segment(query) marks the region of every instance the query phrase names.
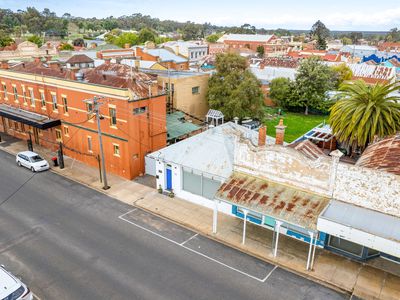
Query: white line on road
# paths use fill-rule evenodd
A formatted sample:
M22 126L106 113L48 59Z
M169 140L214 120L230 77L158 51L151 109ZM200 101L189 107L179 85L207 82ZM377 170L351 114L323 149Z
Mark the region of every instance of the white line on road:
M267 275L262 281L263 282L264 282L268 279L278 266L276 264L275 266Z
M119 216L118 218L126 222L150 233L170 242L187 250L208 259L221 265L227 268L237 272L243 275L251 278L256 280L260 282L265 282L265 281L268 277L261 279L252 275L237 269L224 263L206 255L197 251L187 247L183 244L188 241L188 240L182 243L179 243L160 234L126 219L123 217L133 211L137 210L135 209L130 211ZM199 234L196 234L190 238L188 239L194 238L194 237ZM270 271L269 275L272 273ZM274 270L277 267L275 266Z
M195 234L180 244L181 246L188 242L189 241L199 235L197 234L199 233Z
M128 214L131 214L129 213L133 212L137 210L137 208L135 208L119 216L119 218L121 218Z

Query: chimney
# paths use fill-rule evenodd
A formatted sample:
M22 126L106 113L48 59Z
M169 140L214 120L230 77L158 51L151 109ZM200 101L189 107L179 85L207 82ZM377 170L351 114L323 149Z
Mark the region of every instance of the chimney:
M238 125L239 119L238 117L234 117L233 119L236 125Z
M259 131L258 140L258 145L259 147L264 146L265 146L266 142L266 130L267 130L266 126L262 125L259 128L258 133Z
M34 59L35 64L36 63L40 63L41 61L41 57L39 56L35 56Z
M279 123L276 127L275 125L276 131L276 139L275 144L279 145L283 145L285 132L285 128L288 127L283 124L283 119L280 119Z
M135 60L134 63L134 67L137 69L141 68L140 67L140 61L139 60Z
M8 60L5 60L1 61L1 69L9 69L9 65Z
M52 57L51 55L47 55L45 56L46 62L50 62Z
M124 46L125 49L129 49L130 48L130 44L129 43L125 43Z
M107 58L103 59L105 60L105 65L110 65L111 63L111 58Z

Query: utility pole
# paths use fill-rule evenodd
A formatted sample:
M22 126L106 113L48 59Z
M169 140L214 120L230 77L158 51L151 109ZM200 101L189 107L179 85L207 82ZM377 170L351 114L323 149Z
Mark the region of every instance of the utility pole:
M83 101L90 104L92 104L92 113L96 113L97 126L99 145L100 156L101 164L102 177L103 185L103 189L106 190L110 188L107 181L107 177L106 173L105 162L104 154L102 140L101 123L100 121L102 117L100 115L100 107L102 104L99 100L105 97L100 97L94 96L93 99L88 99Z

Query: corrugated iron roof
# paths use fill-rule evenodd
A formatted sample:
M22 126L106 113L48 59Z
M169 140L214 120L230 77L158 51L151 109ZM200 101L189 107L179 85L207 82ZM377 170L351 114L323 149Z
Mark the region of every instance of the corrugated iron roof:
M273 217L283 221L309 229L315 230L318 216L329 203L329 199L318 195L302 191L288 186L265 180L265 179L237 172L234 172L232 176L219 188L215 197L220 200L229 202L259 213Z
M93 63L94 61L93 59L84 54L76 54L72 56L65 62L68 63L72 64L83 63Z
M373 169L378 169L398 175L400 175L400 134L390 137L386 138L382 140L369 145L357 162L356 165Z

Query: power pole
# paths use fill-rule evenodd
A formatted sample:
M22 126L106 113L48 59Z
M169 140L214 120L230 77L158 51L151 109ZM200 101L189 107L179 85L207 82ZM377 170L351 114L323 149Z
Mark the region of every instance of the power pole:
M99 142L99 146L101 165L102 177L103 185L103 189L106 190L110 188L109 184L108 186L106 171L105 164L104 152L103 149L102 138L101 125L100 121L102 117L100 115L100 107L102 103L98 101L104 97L100 97L94 96L93 99L88 99L83 101L90 104L92 104L92 113L96 113L97 126L98 138Z

